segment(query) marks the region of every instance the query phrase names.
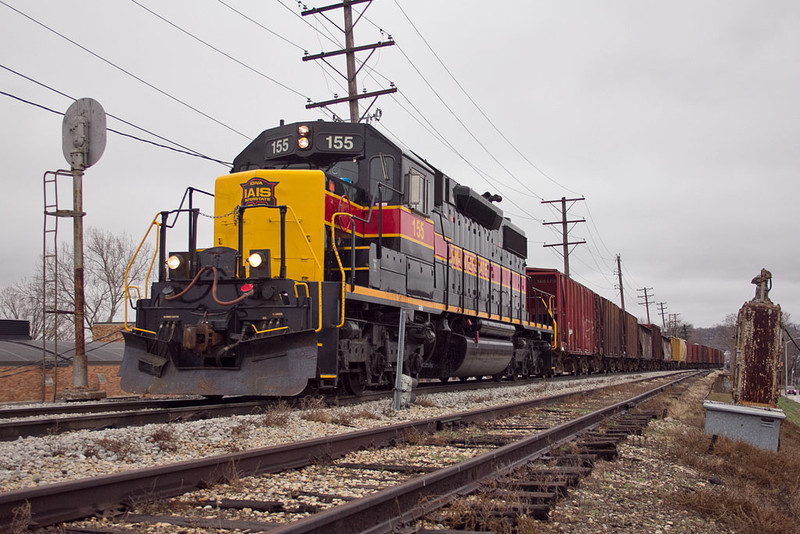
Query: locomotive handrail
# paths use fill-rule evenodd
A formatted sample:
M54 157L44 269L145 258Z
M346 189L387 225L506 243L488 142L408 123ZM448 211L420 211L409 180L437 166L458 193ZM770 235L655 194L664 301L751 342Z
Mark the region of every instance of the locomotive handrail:
M320 332L322 329L322 281L317 280L318 290L318 307L317 305L318 311L318 325L314 332Z
M553 314L552 309L552 302L553 296L548 294L548 302L544 301L543 297L539 297L543 302L547 311L551 318L553 323L553 338L552 347L557 349L558 331L557 326L557 322Z
M251 323L251 325L254 330L256 334L262 334L267 333L284 330L286 330L289 328L286 326L269 329L263 330L258 330L255 325Z
M306 299L311 299L310 292L307 282L294 281L294 290L295 298L299 300L298 289L297 291L298 286L305 287ZM318 307L318 325L314 332L321 332L322 324L322 313L321 298ZM321 282L317 281L318 285L319 294L321 295Z
M310 298L309 288L308 287L307 283L303 282L294 281L294 290L295 298L299 298L297 287L300 286L304 287L306 291L306 298Z
M127 331L132 330L128 326L128 303L130 299L130 287L136 287L137 295L141 299L141 294L138 287L128 285L128 279L129 273L132 266L148 237L153 226L159 227L160 225L157 220L159 215L158 212L154 217L127 266L124 275L124 294L126 302L124 309L124 321L123 328ZM147 289L154 262L160 248L157 246L154 251L144 282L145 292L145 298L147 298Z
M355 225L352 219L357 217L349 213L343 212L336 212L331 215L331 245L341 273L341 302L340 321L336 328L341 328L345 321L345 313L346 279L343 265L336 245L335 234L336 229L335 220L337 216L343 216L350 217L351 221L351 233L352 239L351 250L351 254L354 255L355 247ZM351 261L351 284L355 284L355 261Z

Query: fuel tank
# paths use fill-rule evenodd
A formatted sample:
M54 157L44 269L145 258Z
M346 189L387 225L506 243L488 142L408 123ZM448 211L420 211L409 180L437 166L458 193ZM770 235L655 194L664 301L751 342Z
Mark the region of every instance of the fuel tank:
M448 358L449 376L460 377L484 376L502 373L508 366L513 355L514 346L511 340L481 337L477 339L460 335L451 335L448 351Z

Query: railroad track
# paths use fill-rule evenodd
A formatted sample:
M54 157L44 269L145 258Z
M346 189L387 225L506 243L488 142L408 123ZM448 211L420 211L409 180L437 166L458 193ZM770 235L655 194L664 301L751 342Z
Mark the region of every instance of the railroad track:
M119 516L125 525L133 521L221 528L244 528L274 532L382 532L428 515L458 495L478 490L484 481L547 455L547 451L600 424L606 418L662 391L672 379L648 379L618 387L613 386L581 394L571 393L502 406L294 443L82 480L7 492L0 496L0 527L22 522L43 526L126 509L131 513ZM246 490L245 477L264 476L304 467L313 470L301 478L326 478L314 470L332 469L327 478L341 483L328 489L304 490L288 488L279 500L263 498L256 489L248 494L221 498L215 493L190 494L165 504L151 504L222 482ZM373 450L388 443L436 448L442 464L389 461L387 449ZM80 526L63 526L67 532L108 532L108 525L87 524ZM277 488L285 475L253 482L257 488ZM402 451L401 457L427 458L433 455L429 452ZM312 516L276 526L275 519L294 519L315 511ZM355 480L360 480L366 497L352 492ZM647 390L631 399L621 391ZM184 516L164 515L164 510L180 511ZM350 494L342 489L341 480L349 481ZM362 448L373 451L345 456ZM238 509L242 518L229 511ZM565 403L568 397L575 399L572 404Z
M52 435L77 430L94 430L164 423L185 422L213 418L256 413L276 403L278 399L237 397L220 398L112 400L94 403L72 403L68 405L50 405L18 408L12 407L0 408L0 441L10 441L23 437ZM476 381L452 382L445 384L431 382L421 384L415 391L420 394L488 389L510 385L522 385L542 380L533 379L510 382ZM391 397L392 391L369 391L359 396L346 396L328 397L326 402L343 405L352 404ZM574 377L565 376L547 379L552 382L574 379Z
M186 422L212 418L257 413L277 403L281 399L267 398L226 397L222 398L171 399L99 402L90 404L76 403L69 405L45 406L0 409L0 441L9 441L24 437L52 435L77 430L98 430L112 428L122 428L150 424ZM465 383L437 384L425 384L417 390L427 393L481 389L497 387L508 383L470 381ZM326 398L328 403L344 405L388 398L394 394L390 391L370 391L358 396L339 396ZM301 399L289 399L295 403Z

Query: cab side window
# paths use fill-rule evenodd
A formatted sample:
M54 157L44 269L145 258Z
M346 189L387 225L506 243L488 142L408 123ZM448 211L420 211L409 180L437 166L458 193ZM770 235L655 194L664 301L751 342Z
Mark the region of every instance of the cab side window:
M394 171L395 161L393 157L381 154L377 156L372 157L369 162L370 186L370 196L377 200L378 196L378 183L397 189L394 179ZM380 193L380 197L383 202L391 202L395 195L390 188L382 187Z
M410 163L405 169L404 178L405 203L412 209L427 216L430 214L433 202L433 175L418 167Z

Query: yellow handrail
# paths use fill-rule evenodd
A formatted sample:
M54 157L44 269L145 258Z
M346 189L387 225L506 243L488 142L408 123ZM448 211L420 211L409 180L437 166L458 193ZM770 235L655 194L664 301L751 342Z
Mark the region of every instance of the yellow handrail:
M322 327L322 306L321 293L322 289L321 286L321 281L317 281L319 298L318 301L318 324L315 332L321 331ZM298 286L302 286L305 288L306 298L310 298L310 291L307 283L295 281L294 284L294 292L295 298L299 298L297 288Z
M309 288L308 287L307 283L303 282L294 281L294 294L295 298L299 298L298 292L297 289L298 286L303 286L305 289L306 294L305 296L306 298L310 298Z
M127 286L128 289L132 289L136 290L137 295L137 299L141 299L141 293L139 287L134 285L130 285L132 286Z
M346 285L344 269L343 265L341 261L335 241L335 234L336 226L334 221L337 216L346 216L351 218L351 224L354 224L353 215L345 212L336 212L332 214L330 222L331 224L331 244L342 276L341 287L341 310L340 314L341 318L340 322L337 326L337 328L341 328L344 324L345 320L345 292Z
M553 314L552 309L552 296L549 296L546 302L543 297L539 297L545 305L545 307L553 322L553 337L552 348L557 350L558 348L557 343L558 339L557 332L557 322Z
M150 224L145 234L133 255L126 268L124 275L124 295L125 299L124 314L124 330L131 331L131 329L128 325L128 305L130 294L130 290L132 287L136 289L138 298L142 298L138 287L129 285L128 280L129 273L132 266L148 237L153 227L159 228L160 224L158 221L159 214L155 214L153 221ZM146 276L144 284L145 290L145 298L147 298L147 294L149 283L149 278L158 253L158 246L156 246ZM143 331L155 334L156 333L145 330ZM141 330L141 329L134 328L134 330Z
M257 334L261 334L284 330L288 329L288 327L286 326L269 329L263 330L258 330L255 325L251 323L251 325Z

